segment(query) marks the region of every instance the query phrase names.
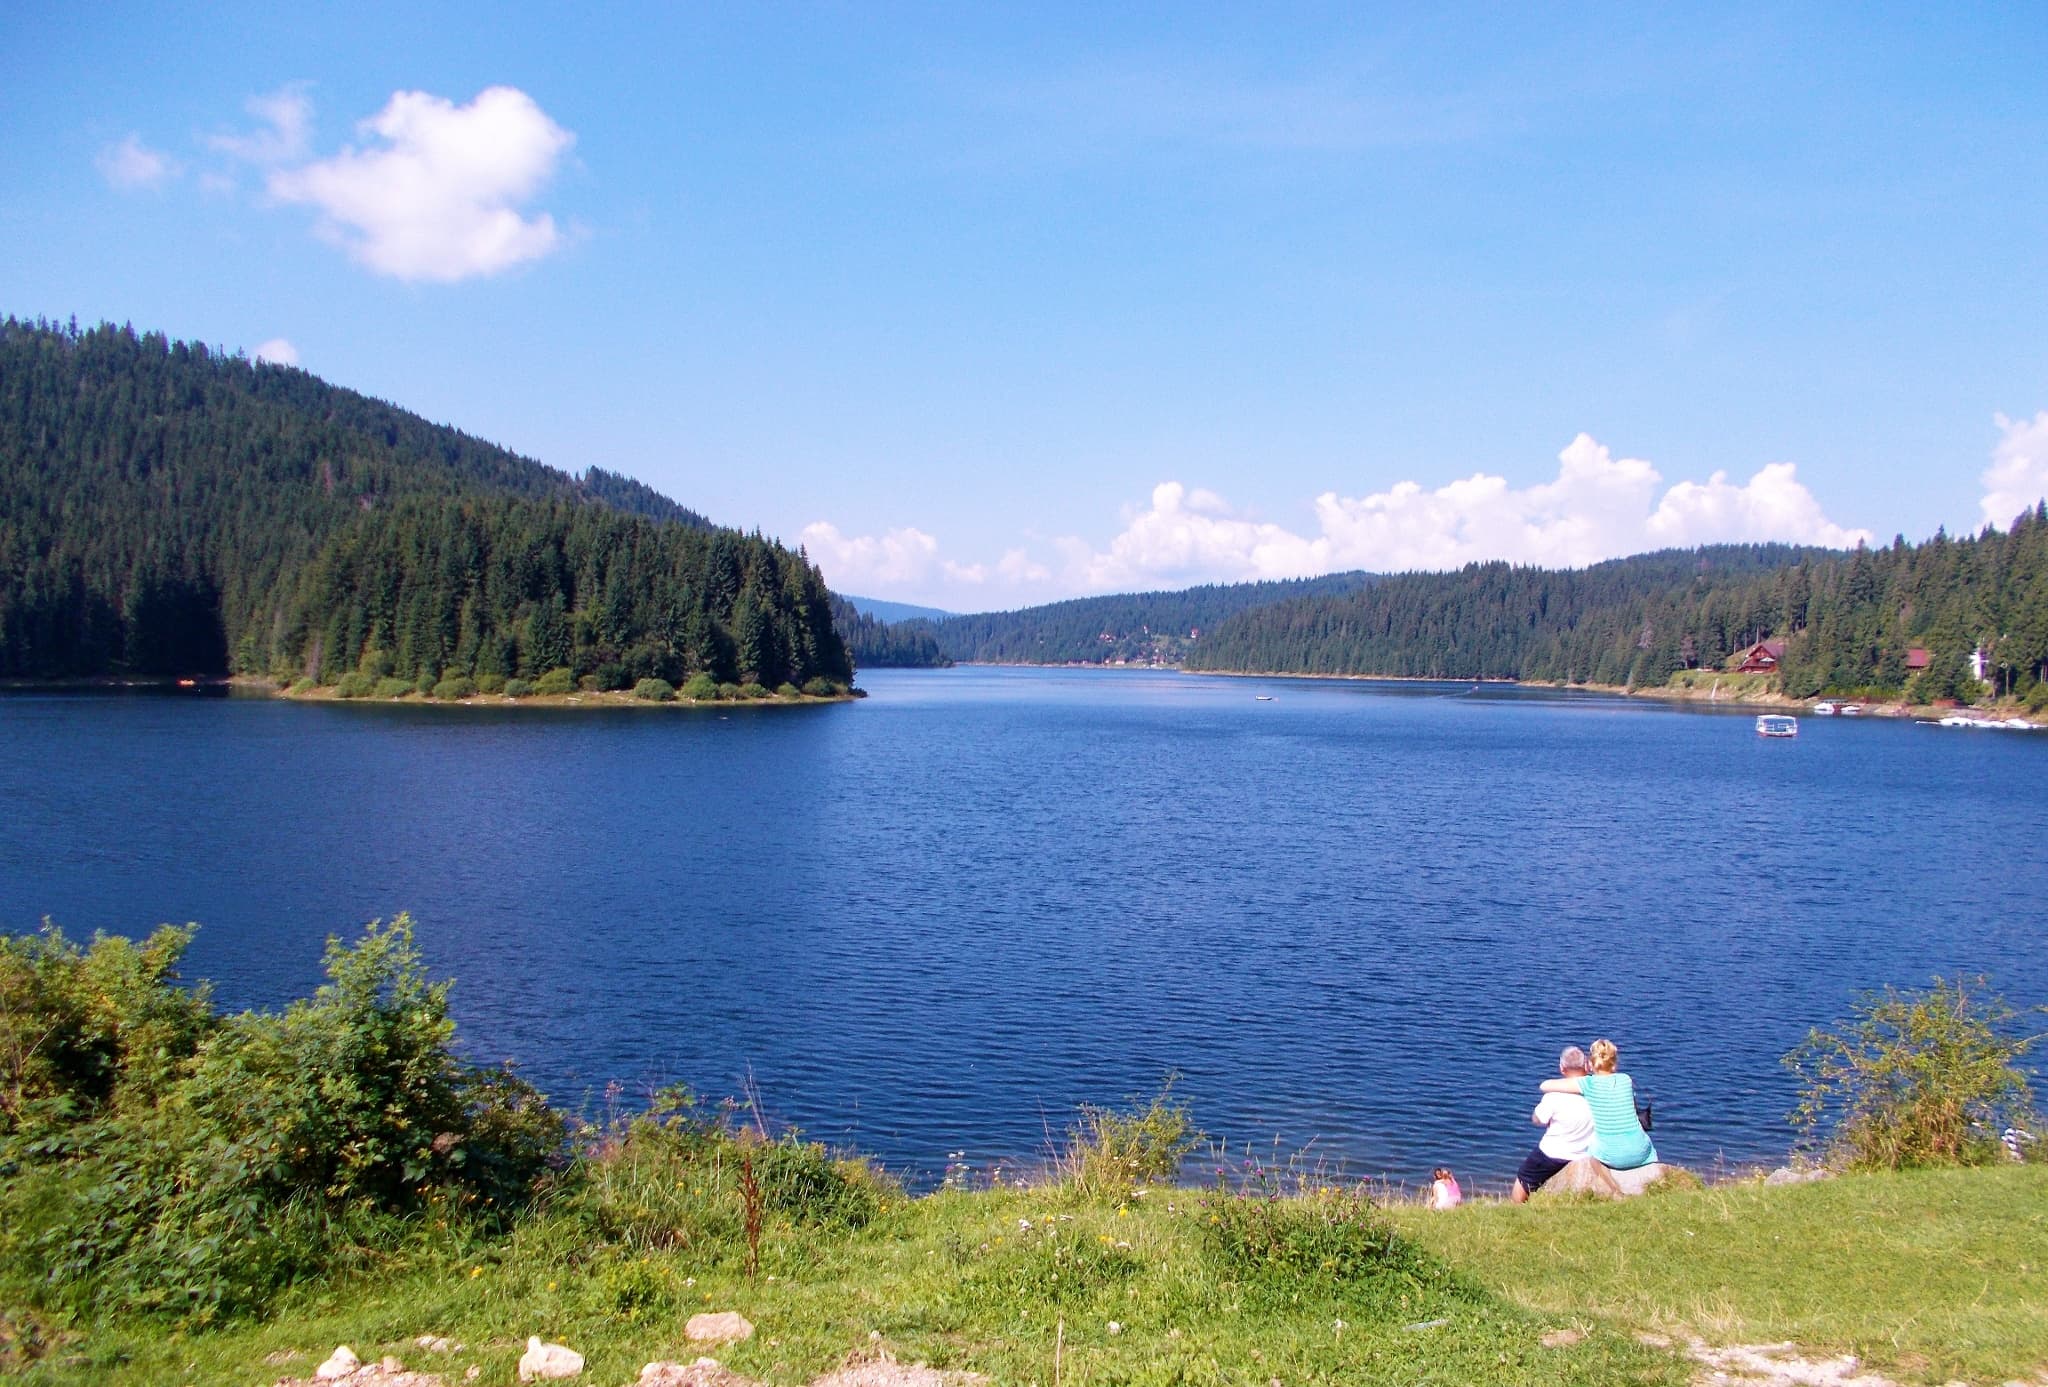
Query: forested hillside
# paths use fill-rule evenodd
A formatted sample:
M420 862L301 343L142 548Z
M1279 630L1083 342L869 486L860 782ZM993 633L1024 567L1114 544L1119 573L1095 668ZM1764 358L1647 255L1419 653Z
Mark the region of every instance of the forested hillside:
M88 330L7 319L0 327L0 677L263 673L333 682L349 672L431 683L445 677L531 677L560 668L609 688L700 673L722 682L846 684L853 673L820 574L797 552L722 528L630 479L594 468L580 479L301 372L109 325Z
M1375 580L1370 574L1347 573L1302 580L1202 586L1183 590L1081 598L1009 612L956 615L943 620L896 623L892 631L927 631L947 658L963 662L1037 664L1136 662L1179 665L1214 626L1236 612L1289 599L1349 592Z
M2001 691L2025 693L2043 679L2048 653L2048 513L2038 508L2019 517L2011 531L1846 553L1775 546L1726 546L1645 555L1566 572L1480 563L1455 573L1401 575L1349 594L1298 599L1234 616L1203 641L1192 663L1204 669L1457 678L1510 678L1636 686L1660 685L1682 668L1717 668L1734 653L1765 637L1786 640L1780 671L1784 691L1798 698L1829 691L1907 694L1921 699L1968 696L1968 657L1979 646L1988 653ZM1914 649L1927 651L1924 671L1908 668Z

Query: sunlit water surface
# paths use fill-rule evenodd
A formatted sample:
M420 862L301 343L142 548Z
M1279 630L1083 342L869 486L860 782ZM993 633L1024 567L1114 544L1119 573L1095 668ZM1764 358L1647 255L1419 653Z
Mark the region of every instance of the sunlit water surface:
M1656 1142L1667 1157L1700 1164L1781 1158L1793 1088L1779 1057L1866 987L1987 971L2015 998L2048 997L2041 924L2048 858L2038 799L2048 779L2048 735L1944 731L1884 720L1805 719L1797 741L1759 740L1748 716L1502 688L1207 678L1148 672L967 669L868 673L859 705L707 711L297 705L229 698L13 695L0 700L0 927L139 932L164 919L203 925L188 965L230 1006L274 1005L316 986L324 937L407 909L434 969L453 976L462 1048L477 1059L510 1059L560 1103L597 1111L614 1080L632 1097L677 1080L712 1098L754 1090L769 1116L928 1180L956 1153L976 1170L1041 1156L1077 1108L1149 1092L1169 1070L1204 1128L1234 1146L1300 1152L1348 1172L1415 1180L1440 1161L1480 1184L1505 1180L1534 1135L1527 1114L1561 1044L1609 1034L1656 1105Z

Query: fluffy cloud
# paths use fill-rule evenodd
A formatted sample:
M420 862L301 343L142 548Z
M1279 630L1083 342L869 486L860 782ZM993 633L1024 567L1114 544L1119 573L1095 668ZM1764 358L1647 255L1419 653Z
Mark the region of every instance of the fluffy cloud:
M153 190L161 187L180 172L180 165L168 155L145 145L137 134L131 133L121 141L104 147L95 158L96 166L109 185L120 191Z
M250 132L217 134L206 139L209 147L250 163L268 167L302 160L308 152L312 127L312 104L304 84L291 84L277 91L248 99L244 108L260 122L260 128Z
M547 183L575 137L554 122L525 92L503 86L487 89L465 106L422 92L397 92L381 112L358 126L364 143L326 159L271 172L266 186L273 199L318 209L321 231L371 270L405 280L451 281L503 272L556 251L566 239L549 213L526 216L519 211ZM291 127L272 121L280 138Z
M1429 489L1411 480L1355 498L1328 491L1314 500L1314 534L1236 512L1220 495L1170 480L1154 487L1148 507L1126 513L1122 529L1102 548L1072 537L1055 541L1056 568L1014 549L993 569L946 559L936 538L918 529L893 530L881 538L849 537L822 521L804 530L805 543L832 583L884 595L913 594L941 603L1002 596L1034 601L1065 593L1300 577L1345 570L1442 570L1494 558L1552 567L1575 567L1648 550L1723 542L1778 541L1844 547L1871 540L1870 532L1833 523L1789 463L1767 464L1739 485L1723 473L1666 486L1652 463L1620 457L1583 433L1562 450L1555 479L1520 488L1483 472ZM2048 414L2042 415L2039 437L2048 441Z
M2048 496L2048 411L2041 411L2032 419L2012 420L2000 413L1994 419L2003 436L1994 449L1992 464L1980 478L1986 492L1981 502L1984 523L2007 528L2018 514Z
M923 589L935 581L976 587L988 581L988 569L983 565L962 565L939 557L937 538L913 527L893 529L880 536L845 536L829 522L817 522L804 527L799 540L836 589L859 592L867 588L894 590Z
M255 349L254 358L255 362L295 367L300 364L299 352L290 340L279 337L267 340Z

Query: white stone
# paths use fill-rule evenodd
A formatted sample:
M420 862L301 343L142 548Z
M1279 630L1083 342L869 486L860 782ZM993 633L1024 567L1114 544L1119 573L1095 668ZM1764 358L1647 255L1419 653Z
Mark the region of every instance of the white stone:
M518 1375L521 1382L572 1378L581 1374L585 1360L581 1354L563 1345L545 1342L538 1336L529 1336L527 1348L518 1363Z
M685 1326L685 1337L694 1342L734 1342L748 1339L756 1332L753 1324L737 1312L728 1311L715 1313L707 1312L691 1316Z
M337 1347L327 1360L314 1370L315 1380L333 1380L343 1378L355 1372L361 1365L361 1361L350 1347L344 1344Z

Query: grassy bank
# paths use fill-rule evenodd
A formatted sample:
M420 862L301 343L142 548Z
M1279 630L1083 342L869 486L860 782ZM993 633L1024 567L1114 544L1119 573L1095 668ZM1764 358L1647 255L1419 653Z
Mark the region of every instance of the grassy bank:
M1062 1383L1686 1383L1699 1365L1635 1337L1646 1332L1725 1343L1790 1340L1813 1352L1851 1351L1901 1382L1999 1382L2048 1370L2048 1169L2026 1167L1853 1177L1794 1187L1733 1186L1655 1196L1626 1204L1474 1205L1445 1214L1403 1207L1385 1215L1414 1252L1382 1265L1346 1258L1342 1236L1318 1242L1308 1260L1282 1267L1222 1249L1218 1195L1159 1188L1121 1200L1089 1200L1061 1187L883 1198L866 1226L833 1228L771 1218L755 1280L745 1277L743 1245L726 1237L663 1250L592 1239L590 1223L561 1213L535 1221L501 1244L438 1249L424 1243L377 1272L290 1293L265 1321L182 1335L155 1322L105 1323L59 1344L22 1379L35 1384L178 1381L249 1385L306 1373L339 1341L457 1379L474 1363L482 1383L512 1383L524 1335L542 1332L585 1352L590 1383L629 1383L650 1358L693 1359L681 1321L701 1308L738 1309L758 1326L754 1339L715 1352L734 1371L776 1383L804 1382L857 1355L880 1351L1025 1385ZM1327 1232L1334 1195L1268 1205ZM448 1335L471 1347L444 1359L411 1345L421 1333ZM679 1195L684 1202L728 1198L727 1170ZM1568 1328L1586 1338L1546 1348L1542 1336Z

